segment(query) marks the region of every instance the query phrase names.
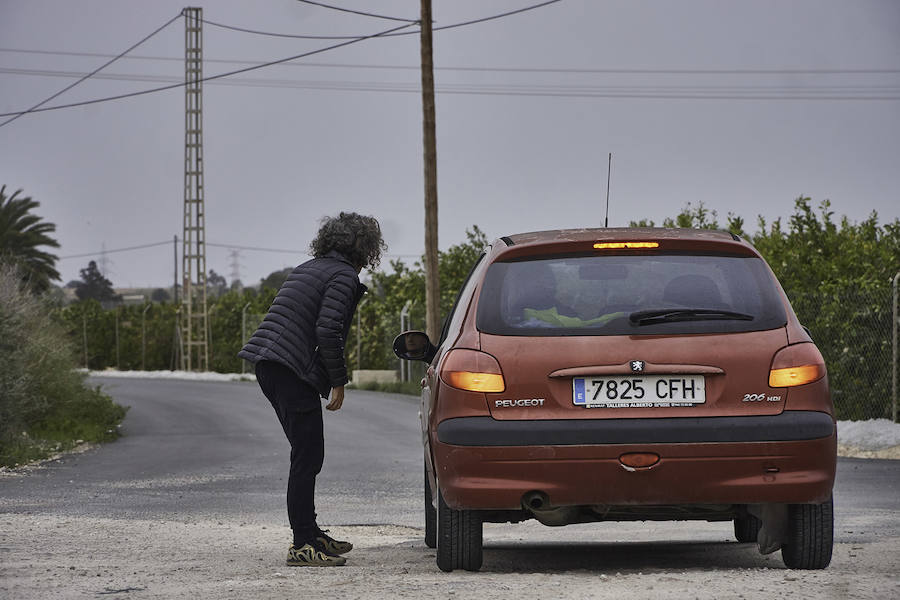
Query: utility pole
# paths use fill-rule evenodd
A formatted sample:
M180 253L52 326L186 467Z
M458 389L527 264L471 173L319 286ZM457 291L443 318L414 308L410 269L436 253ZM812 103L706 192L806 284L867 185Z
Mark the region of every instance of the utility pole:
M423 112L424 193L425 215L425 265L426 293L426 332L430 339L436 343L440 334L439 284L438 261L438 222L435 108L432 39L432 15L431 0L421 0L421 40L420 44Z
M178 240L177 235L173 235L173 247L174 267L173 274L174 272L173 287L173 303L177 305L179 300L178 291L178 261L177 246Z
M177 368L183 368L181 361L183 348L180 342L181 334L180 309L176 308L176 313L174 321L173 344L173 351L170 369L174 370ZM178 237L174 234L173 239L173 306L179 306L179 301L178 264Z
M183 277L181 323L183 351L182 356L182 370L208 371L208 334L207 287L202 132L202 8L184 8L185 25L185 171L182 270Z

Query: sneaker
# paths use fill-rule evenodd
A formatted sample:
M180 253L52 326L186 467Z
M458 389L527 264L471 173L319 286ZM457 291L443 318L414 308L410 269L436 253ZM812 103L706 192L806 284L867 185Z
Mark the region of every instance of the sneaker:
M328 553L335 555L341 555L347 553L353 549L352 543L345 541L338 541L327 535L327 530L323 530L319 529L315 539L325 548Z
M322 545L315 543L305 543L301 548L295 548L293 544L289 548L286 564L288 566L318 566L322 567L337 566L343 566L346 562L346 558L329 553Z

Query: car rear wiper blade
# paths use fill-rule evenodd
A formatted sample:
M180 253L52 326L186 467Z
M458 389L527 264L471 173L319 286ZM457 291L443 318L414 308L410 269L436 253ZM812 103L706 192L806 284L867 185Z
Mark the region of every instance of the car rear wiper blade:
M630 322L639 326L667 322L713 320L754 320L753 315L737 312L715 309L666 308L668 309L652 309L633 312L629 316Z

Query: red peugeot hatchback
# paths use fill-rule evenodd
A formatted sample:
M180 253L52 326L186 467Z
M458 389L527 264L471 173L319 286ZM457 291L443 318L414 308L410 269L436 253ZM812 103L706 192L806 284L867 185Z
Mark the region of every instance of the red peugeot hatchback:
M836 459L836 430L823 358L796 316L771 270L752 245L725 231L625 228L550 231L513 235L496 240L474 266L436 342L420 332L406 332L396 338L393 349L402 359L427 361L421 412L424 445L426 544L437 549L437 565L443 570L478 570L482 563L482 523L536 520L550 526L616 520L732 520L738 542L757 542L763 554L781 549L786 566L814 570L830 564L833 531L832 496Z

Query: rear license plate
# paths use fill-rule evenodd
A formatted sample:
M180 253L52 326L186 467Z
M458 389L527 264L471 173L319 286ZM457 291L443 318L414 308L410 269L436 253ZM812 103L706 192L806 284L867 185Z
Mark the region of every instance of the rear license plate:
M621 376L573 378L573 405L591 408L667 407L690 406L705 403L705 380L703 376L661 376L654 375L641 377Z

